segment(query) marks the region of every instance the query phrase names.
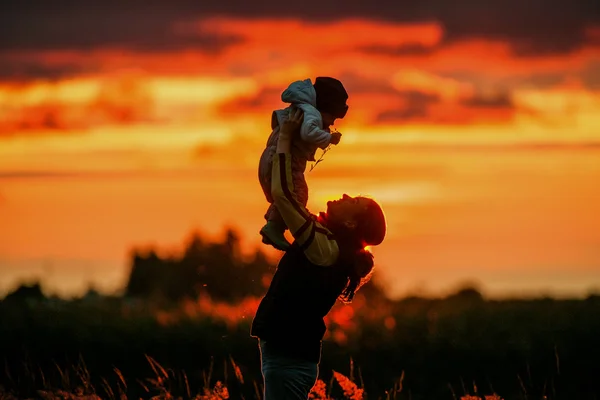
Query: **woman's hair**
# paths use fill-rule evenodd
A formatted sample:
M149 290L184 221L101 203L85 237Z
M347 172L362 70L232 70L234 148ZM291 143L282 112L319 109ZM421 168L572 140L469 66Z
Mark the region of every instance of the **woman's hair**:
M339 297L340 300L345 303L351 303L355 294L360 288L363 285L369 281L372 275L374 266L374 255L368 250L363 248L349 253L346 262L342 265L347 268L348 282L346 286Z
M386 223L383 211L377 202L371 199L365 198L368 200L366 209L357 216L357 225L351 234L342 235L338 241L340 249L340 257L341 265L347 269L348 283L340 296L340 300L346 303L350 303L361 286L368 282L371 278L374 266L374 255L365 247L367 246L380 244L384 239L386 232Z

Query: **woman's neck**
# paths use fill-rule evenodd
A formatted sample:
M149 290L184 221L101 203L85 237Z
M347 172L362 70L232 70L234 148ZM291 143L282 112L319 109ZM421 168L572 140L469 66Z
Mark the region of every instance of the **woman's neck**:
M341 247L355 251L362 248L359 241L358 242L354 236L348 236L348 231L339 225L329 221L325 212L320 212L317 217L317 221L326 228L334 235L335 239Z
M322 225L326 227L328 226L327 214L324 212L319 212L319 214L317 216L317 221Z

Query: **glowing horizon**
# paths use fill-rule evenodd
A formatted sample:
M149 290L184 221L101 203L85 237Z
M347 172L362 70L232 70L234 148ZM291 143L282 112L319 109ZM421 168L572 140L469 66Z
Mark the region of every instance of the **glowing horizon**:
M343 193L369 195L381 202L387 214L390 236L373 250L382 275L397 295L421 288L437 292L465 280L477 280L492 293L549 291L581 294L600 286L600 175L600 86L599 22L581 23L572 43L549 49L551 38L494 35L464 21L465 32L435 16L401 22L349 15L317 23L305 17L225 15L172 19L164 33L174 44L166 44L152 31L156 46L145 46L145 36L120 31L113 36L94 24L86 34L93 45L81 46L60 36L33 34L0 51L8 72L0 76L0 219L8 229L0 229L0 293L34 272L46 276L51 288L63 294L81 292L91 280L106 289L118 287L125 273L127 250L134 245L152 243L171 247L196 228L215 234L228 224L241 228L248 249L261 245L257 234L267 205L256 178L257 162L268 136L271 111L284 106L279 96L291 81L328 75L340 78L350 94L348 117L335 124L344 136L313 172L305 172L310 186L309 207L314 213L323 209L327 200ZM44 259L53 264L54 275L44 272Z

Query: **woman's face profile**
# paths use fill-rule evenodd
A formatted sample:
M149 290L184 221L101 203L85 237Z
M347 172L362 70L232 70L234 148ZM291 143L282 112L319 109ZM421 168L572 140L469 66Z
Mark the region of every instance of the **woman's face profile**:
M368 205L369 199L362 197L351 197L345 194L340 199L327 202L327 214L330 221L341 223L355 220L357 215L358 215L367 209Z

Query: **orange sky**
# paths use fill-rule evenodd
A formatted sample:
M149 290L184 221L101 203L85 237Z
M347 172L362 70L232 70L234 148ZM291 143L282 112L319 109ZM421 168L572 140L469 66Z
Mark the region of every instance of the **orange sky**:
M1 47L0 58L13 68L0 78L0 293L4 293L22 278L44 277L49 291L64 294L81 293L90 281L107 291L120 288L127 273L127 253L132 245L155 243L162 247L177 246L194 228L218 236L228 224L242 229L247 249L259 246L258 234L266 204L256 178L257 162L269 132L270 111L285 106L278 98L290 81L328 75L342 79L350 95L348 117L335 125L344 134L340 145L328 152L324 162L306 176L310 186L309 209L322 210L326 201L344 193L369 195L380 201L387 214L390 232L385 242L374 250L380 273L394 295L443 292L466 280L476 281L491 295L546 293L581 296L600 286L600 74L599 24L581 21L581 35L573 46L547 51L538 38L504 37L485 32L459 35L457 27L436 17L404 22L352 16L316 22L309 18L216 16L171 21L168 31L177 38L197 38L197 42L151 47L132 45L127 37L100 36L90 47L42 35Z

